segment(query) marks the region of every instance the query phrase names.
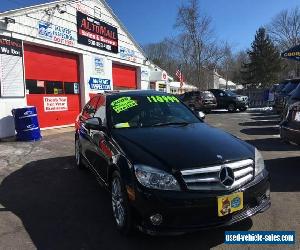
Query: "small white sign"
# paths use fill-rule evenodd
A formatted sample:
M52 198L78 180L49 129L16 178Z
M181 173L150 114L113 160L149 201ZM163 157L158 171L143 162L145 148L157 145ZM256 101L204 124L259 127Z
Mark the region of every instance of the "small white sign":
M47 112L53 112L66 111L68 110L68 106L67 97L43 97L44 101L44 111Z

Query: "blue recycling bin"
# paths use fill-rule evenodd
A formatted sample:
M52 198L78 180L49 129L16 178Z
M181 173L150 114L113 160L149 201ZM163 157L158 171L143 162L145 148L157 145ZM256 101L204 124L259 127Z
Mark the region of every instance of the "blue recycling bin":
M37 141L41 139L41 135L36 108L36 107L32 106L28 106L28 107L13 109L12 112L14 118L16 133L16 137L18 141Z

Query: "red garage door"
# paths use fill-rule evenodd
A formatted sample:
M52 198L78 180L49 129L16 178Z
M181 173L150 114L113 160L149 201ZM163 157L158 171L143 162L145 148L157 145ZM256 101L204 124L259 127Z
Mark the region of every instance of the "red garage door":
M137 75L136 68L134 67L124 66L126 65L113 64L112 69L113 81L113 85L115 90L122 89L137 89Z
M25 77L26 78L27 104L32 105L37 107L39 121L41 128L73 124L75 121L76 117L80 111L79 78L78 68L79 64L77 55L70 54L35 46L24 44Z

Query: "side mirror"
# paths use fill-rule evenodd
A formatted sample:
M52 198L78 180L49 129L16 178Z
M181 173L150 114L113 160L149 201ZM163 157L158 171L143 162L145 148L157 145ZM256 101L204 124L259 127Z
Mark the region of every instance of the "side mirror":
M100 118L94 117L95 118L91 118L87 120L86 119L85 125L86 129L98 130L102 130L103 126L102 125L102 120Z
M199 111L198 114L199 117L204 120L205 118L205 114L201 111Z

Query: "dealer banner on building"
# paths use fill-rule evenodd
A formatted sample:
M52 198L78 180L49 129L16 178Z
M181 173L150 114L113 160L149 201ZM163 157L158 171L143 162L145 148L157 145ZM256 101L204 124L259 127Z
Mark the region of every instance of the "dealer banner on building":
M77 25L78 39L78 43L97 48L110 52L114 53L118 53L118 32L116 28L103 22L98 19L92 17L78 11L77 12Z
M21 40L6 36L0 35L0 83L1 87L0 96L3 97L24 97L25 93L24 84L23 57L23 45Z

